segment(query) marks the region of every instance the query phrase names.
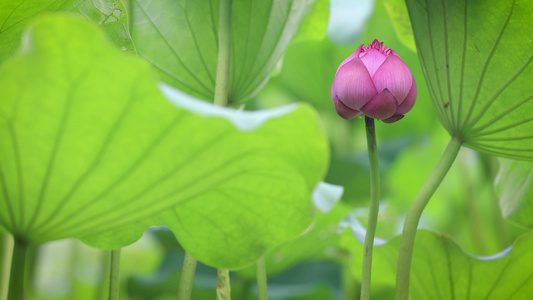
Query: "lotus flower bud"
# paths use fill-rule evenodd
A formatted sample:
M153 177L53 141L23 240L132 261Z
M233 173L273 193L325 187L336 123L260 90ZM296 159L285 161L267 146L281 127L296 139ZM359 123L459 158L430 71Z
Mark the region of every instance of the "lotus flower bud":
M354 53L341 63L336 72L331 89L331 96L334 102L336 111L342 118L351 119L360 115L365 115L371 118L383 120L386 124L395 122L403 118L405 113L411 110L415 102L417 90L414 78L409 69L396 52L386 47L376 39L367 47L360 45Z

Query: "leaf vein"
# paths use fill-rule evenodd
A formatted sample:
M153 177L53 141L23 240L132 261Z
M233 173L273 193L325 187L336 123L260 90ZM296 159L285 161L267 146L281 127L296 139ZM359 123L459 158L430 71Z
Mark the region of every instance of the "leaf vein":
M453 107L454 107L451 94L450 74L449 61L449 49L448 40L447 15L446 11L445 0L441 0L441 2L443 13L444 38L445 50L446 75L447 89L448 97L449 109L451 117L452 133L456 130L455 125L456 127L455 120L455 116Z
M215 80L207 65L207 64L200 48L197 41L196 36L191 25L189 18L188 10L184 10L185 18L187 25L190 29L192 38L199 57L213 86L215 85Z
M206 90L209 95L213 93L212 89L206 86L198 77L195 73L191 71L184 61L179 55L178 53L165 37L157 26L147 13L142 5L138 0L133 0L137 3L141 11L163 41L171 51L178 61L195 81L202 87ZM145 55L142 56L145 57Z
M498 276L493 284L490 285L490 288L485 298L485 300L489 299L489 298L492 294L495 288L496 288L503 277L503 275L506 271L509 266L510 266L512 261L512 257L508 257L506 265L504 267L501 272L499 272Z
M503 35L506 29L513 14L516 3L516 0L513 0L509 14L493 46L485 63L481 72L480 78L472 101L466 116L463 122L461 127L465 128L469 128L475 124L469 123L470 118L474 110L478 98L480 93L482 84L483 84L487 69L499 45Z
M433 44L434 43L433 38L430 15L428 11L427 22L429 41L429 45L431 50L434 69L434 73L438 90L439 97L434 97L437 98L435 102L436 106L440 108L446 118L448 124L453 125L450 119L449 110L445 109L441 109L444 107L444 99L441 85L440 84L440 78L436 59L435 54L435 48ZM428 0L426 0L426 4L428 7ZM440 106L438 103L436 102L440 102ZM435 95L437 95L436 92L435 90Z
M15 218L10 196L9 194L7 185L5 181L4 171L3 170L2 165L0 165L0 181L2 186L2 190L6 204L7 205L9 214L12 224L11 232L15 235L16 235L17 229L16 219ZM9 227L5 226L6 229L9 229Z
M182 80L177 77L173 74L166 70L150 58L148 57L144 57L147 61L151 63L155 68L164 73L168 76L185 86L192 91L202 96L206 99L210 99L208 98L212 97L202 91L200 91L188 85Z
M459 94L458 104L457 129L460 129L462 112L463 100L464 77L466 57L467 34L468 28L467 22L468 6L467 1L464 1L464 16L463 21L464 27L463 46L460 77Z
M69 201L75 193L87 180L100 163L106 151L110 145L113 137L116 133L124 121L134 103L133 91L138 87L137 83L140 77L140 76L134 81L134 83L130 93L129 99L118 118L112 125L108 132L95 157L89 166L81 176L77 180L56 207L56 208L48 217L48 218L41 222L41 227L45 227L47 223L63 210Z
M253 88L253 84L258 80L263 80L258 76L265 68L265 67L271 59L273 55L279 44L279 41L286 29L286 25L291 16L291 12L293 7L294 1L291 1L286 18L283 22L282 29L279 33L275 39L269 39L271 40L275 40L277 41L274 45L264 61L253 76L253 70L256 69L252 67L250 68L247 76L243 77L245 80L242 85L239 85L240 91L243 89L242 95L246 95L249 92L250 88ZM266 39L266 30L260 48L262 49L264 43ZM273 4L271 7L271 11L270 15L272 15L272 11ZM270 16L268 25L272 19Z
M202 150L194 153L192 157L184 159L184 163L176 166L166 173L162 175L152 182L148 184L141 190L127 200L126 203L131 203L139 199L154 188L170 178L173 174L179 171L180 169L194 161L200 154L216 144L216 142L222 139L226 136L224 131L224 133L209 141L201 148ZM113 184L97 196L77 210L76 215L83 215L84 219L78 220L78 222L70 226L75 228L79 223L83 223L96 217L97 216L90 216L83 212L97 203L103 200L105 196L111 192L118 184ZM119 182L128 177L139 164L140 163L134 163L130 169L124 175L119 178ZM125 211L123 203L117 203L117 209L110 210L106 212L107 215L111 214L118 210ZM69 222L68 221L61 222L64 228ZM101 220L105 214L99 213L98 216ZM152 207L153 203L147 203ZM143 159L148 155L144 155ZM69 220L73 220L72 216Z
M129 177L133 171L137 168L162 141L165 136L172 130L174 126L178 124L182 120L178 114L172 122L170 122L168 126L164 128L158 136L148 145L143 153L135 160L132 163L118 179L113 182L108 186L99 194L89 202L82 206L77 210L62 219L58 219L55 223L48 223L48 227L44 226L39 228L41 233L45 234L48 228L54 228L61 229L61 224L68 225L68 222L75 219L78 215L83 215L84 211L90 207L96 202L112 191L116 186Z
M37 205L31 218L28 225L27 230L31 231L39 214L43 204L49 184L49 182L52 176L54 167L56 163L57 155L66 127L70 115L70 111L73 105L74 100L73 96L79 82L75 79L69 87L66 97L66 106L63 110L60 121L58 130L53 142L52 150L45 171L44 179L43 180L37 201Z

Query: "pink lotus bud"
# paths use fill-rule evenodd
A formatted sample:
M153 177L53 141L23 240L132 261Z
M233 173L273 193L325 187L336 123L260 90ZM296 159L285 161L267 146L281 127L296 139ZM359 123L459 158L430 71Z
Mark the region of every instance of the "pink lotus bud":
M363 115L389 123L395 122L403 118L405 114L414 106L417 90L414 78L409 69L396 52L386 47L376 39L367 47L360 45L352 55L342 62L336 72L331 89L331 96L334 102L336 111L342 118L351 119L359 115Z

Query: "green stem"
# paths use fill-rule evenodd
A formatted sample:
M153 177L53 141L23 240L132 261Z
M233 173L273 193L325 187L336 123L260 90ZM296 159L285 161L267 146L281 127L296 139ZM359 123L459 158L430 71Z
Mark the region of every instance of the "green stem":
M230 64L231 42L231 24L232 4L232 0L220 0L218 33L218 57L216 74L216 78L214 98L214 104L220 106L226 106L228 102L229 72Z
M257 279L258 295L258 299L261 300L268 300L267 287L267 280L266 267L265 258L263 255L256 263Z
M119 300L120 278L120 259L121 249L110 250L110 261L111 261L110 265L109 288L109 300Z
M197 263L196 259L194 258L186 252L185 255L184 262L180 279L177 300L189 300L191 296L196 267Z
M452 138L434 170L421 189L411 205L408 211L403 229L400 245L396 281L396 300L407 300L409 296L409 292L410 270L416 232L420 218L424 209L431 197L442 181L458 155L462 142L456 138Z
M225 269L218 269L218 282L216 292L217 297L215 298L218 300L229 300L231 299L230 278L229 274L229 270Z
M369 117L365 116L365 122L370 172L370 187L371 191L370 196L370 203L367 227L364 243L361 290L361 300L366 300L370 299L371 274L372 262L372 254L379 209L380 191L380 184L378 158L374 119Z
M25 241L15 238L12 260L10 276L10 281L9 288L8 299L13 300L20 300L24 299L24 275L26 259L26 254L28 245Z
M27 251L26 255L25 274L25 298L35 298L35 292L33 288L34 284L36 281L36 271L39 264L39 257L40 245L29 245Z
M0 234L0 243L1 247L0 254L0 300L7 300L10 274L11 265L10 263L12 260L14 241L11 235L5 234Z
M232 6L232 0L220 0L219 13L218 36L218 52L214 99L214 105L221 106L228 106L229 77L231 48L231 28ZM218 282L216 292L217 296L217 300L231 300L231 295L229 270L225 269L218 269Z
M94 300L98 300L105 299L107 296L107 284L108 279L110 276L110 255L109 251L105 250L101 250L100 253L101 257L100 258L102 273L99 279L97 289L94 295Z

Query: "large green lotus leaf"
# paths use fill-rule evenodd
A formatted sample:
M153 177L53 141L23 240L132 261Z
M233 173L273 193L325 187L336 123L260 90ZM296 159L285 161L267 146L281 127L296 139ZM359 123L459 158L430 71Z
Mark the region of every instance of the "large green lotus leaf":
M314 2L314 4L307 6L308 11L302 21L297 32L292 41L292 43L295 43L307 41L317 41L325 39L329 16L329 12L330 0L313 0L309 2Z
M349 207L342 203L337 203L341 198L343 191L343 187L324 183L320 183L313 193L313 202L315 206L319 211L312 226L303 234L297 238L286 242L268 252L265 256L265 260L267 275L270 276L277 274L299 263L309 260L329 260L338 261L341 257L338 252L345 251L340 249L340 244L339 223L350 211ZM239 274L249 278L256 278L256 265L241 270Z
M261 141L256 141L258 147L265 150L276 146L276 151L270 150L264 168L277 177L269 182L261 178L257 180L240 180L236 183L225 182L226 191L219 190L199 196L198 201L190 203L181 203L173 210L165 211L141 222L137 221L122 227L94 235L82 237L83 241L93 246L104 248L108 247L116 248L134 241L139 238L143 230L150 225L166 225L171 228L180 242L189 253L206 264L220 268L237 269L253 262L271 248L287 240L295 237L292 232L301 233L305 227L299 227L303 224L309 225L314 208L310 207L311 200L310 189L316 184L317 178L307 161L298 161L302 159L290 144L296 139L304 138L303 131L291 132L284 138L287 133L271 132L260 137ZM269 118L271 114L279 114L293 106L250 113L236 113L234 109L218 108L207 102L190 101L191 96L163 84L162 89L167 98L180 106L202 115L217 115L224 116L240 129L246 131ZM279 156L282 151L282 157L288 155L303 171L302 175L283 164L278 164L270 155ZM338 200L341 196L331 191L337 188L322 183L313 188L313 194L334 194L328 198ZM251 168L256 168L264 162L243 162L242 169L232 175L246 177L251 175ZM296 126L287 122L279 125L275 131ZM288 153L277 144L281 142L291 149ZM308 159L315 160L322 160L310 153ZM230 148L223 151L231 152L236 151ZM292 136L293 132L300 136ZM255 200L250 203L251 197ZM214 247L220 250L213 251Z
M102 248L116 248L131 242L149 225L165 224L172 228L183 246L199 259L217 267L237 267L251 262L272 247L303 232L313 220L313 209L310 196L315 185L324 175L327 164L328 148L314 110L305 105L293 105L268 111L242 112L226 108L217 108L203 101L187 99L173 99L180 108L176 107L163 97L152 77L149 64L141 59L125 55L110 43L94 24L69 15L41 17L26 30L19 53L3 64L0 70L0 88L3 92L0 129L0 225L6 230L32 243L41 243L67 237L92 237L93 243ZM116 240L112 239L113 234L121 236ZM166 94L179 93L166 90Z
M117 46L124 50L131 52L135 51L127 26L128 22L126 12L123 5L120 1L108 0L59 0L5 0L0 2L0 64L8 58L18 49L24 28L31 22L33 18L44 13L57 12L68 12L82 16L99 24L111 38Z
M399 39L406 47L415 52L416 52L416 47L414 39L413 32L409 18L409 15L407 11L406 5L404 0L385 0L384 3L388 14L393 24L395 32Z
M533 110L533 63L533 39L528 38L533 34L533 23L531 17L533 10L533 2L525 0L488 0L484 1L466 0L434 1L416 0L407 0L408 7L420 60L425 73L435 109L440 120L451 135L462 139L467 147L494 155L529 160L533 160L533 119L528 112Z
M217 60L218 0L197 1L193 0L171 0L147 1L131 0L132 36L139 54L145 58L157 68L162 79L167 83L194 96L211 101L213 101ZM291 39L295 34L302 19L311 12L312 0L289 0L285 1L265 0L253 0L249 1L233 1L232 22L232 51L230 71L229 103L239 103L248 100L266 84L272 71L282 56Z
M500 170L496 179L495 185L499 196L499 204L503 217L512 222L526 227L533 228L533 187L531 183L533 179L533 168L532 163L506 159L500 159Z
M426 230L419 230L416 237L411 270L411 278L409 299L417 300L446 299L529 299L533 292L533 270L530 266L533 259L533 234L528 234L521 237L511 246L492 256L474 256L467 253L462 249L450 238L445 235ZM400 237L396 237L388 243L381 241L374 247L373 258L372 283L372 290L377 292L381 288L394 286ZM363 256L363 245L355 239L351 232L347 231L343 237L343 244L351 250L354 256L351 268L353 275L360 280L361 276L362 262L359 258ZM354 232L363 233L356 238L364 237L364 228L353 228Z

